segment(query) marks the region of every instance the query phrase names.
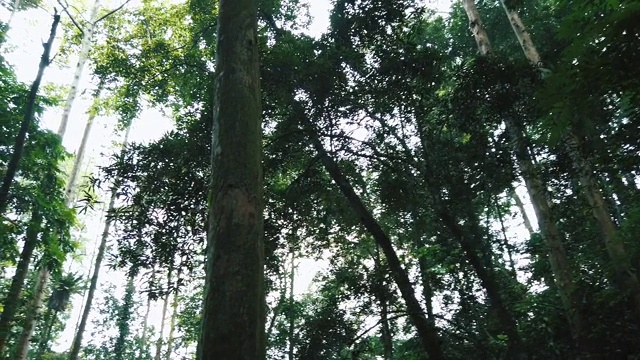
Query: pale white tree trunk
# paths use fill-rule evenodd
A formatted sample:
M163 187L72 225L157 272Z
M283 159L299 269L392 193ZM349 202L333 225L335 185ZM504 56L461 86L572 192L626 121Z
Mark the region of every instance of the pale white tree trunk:
M476 41L479 53L484 56L490 54L492 50L491 44L487 33L484 27L480 16L474 0L462 0L463 7L468 17L470 30L473 34Z
M516 9L507 7L505 0L500 0L516 36L528 60L535 66L539 66L542 64L540 56L533 42Z
M161 356L163 344L163 337L165 325L166 316L170 294L168 293L165 297L163 301L163 305L161 323L158 338L156 345L156 350L154 360L161 360ZM170 268L168 275L167 282L170 286L171 283L171 274L172 270Z
M83 29L84 33L81 44L78 61L76 67L65 103L63 113L59 127L58 133L63 139L66 132L70 114L73 104L78 92L79 83L81 78L84 67L87 61L92 44L92 40L98 13L100 7L99 0L96 0L92 9L90 18L85 29Z
M65 199L67 206L71 205L75 201L76 195L76 188L81 166L83 164L86 151L86 147L90 136L96 115L95 106L99 100L101 89L99 89L94 99L94 106L90 111L85 127L82 139L76 155L75 161L65 189Z
M29 347L35 326L37 317L44 298L44 296L49 275L49 271L40 271L35 285L34 294L34 299L32 300L31 307L36 310L26 312L26 317L24 321L24 326L16 348L16 352L15 359L22 360L26 360L27 358Z
M21 0L14 0L13 8L9 18L7 22L7 28L10 28L11 24L12 21L15 15L16 14L21 3Z

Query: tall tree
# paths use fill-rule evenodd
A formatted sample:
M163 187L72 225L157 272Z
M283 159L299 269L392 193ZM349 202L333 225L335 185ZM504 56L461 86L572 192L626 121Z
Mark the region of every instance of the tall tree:
M12 156L6 170L0 190L0 216L4 215L7 210L9 195L10 190L18 169L23 152L28 131L33 120L35 109L36 99L45 70L49 65L51 61L50 56L58 25L60 21L60 15L56 12L53 16L53 20L47 42L43 43L43 52L41 57L37 74L35 79L31 86L26 102L22 124L15 141ZM2 350L2 345L0 345L0 353Z
M222 0L219 4L218 28L216 60L216 84L213 126L212 163L213 178L211 187L207 257L207 275L201 335L198 356L199 360L228 359L265 359L264 321L265 313L264 277L263 272L264 256L262 240L263 232L263 219L261 103L257 27L258 2L254 0Z

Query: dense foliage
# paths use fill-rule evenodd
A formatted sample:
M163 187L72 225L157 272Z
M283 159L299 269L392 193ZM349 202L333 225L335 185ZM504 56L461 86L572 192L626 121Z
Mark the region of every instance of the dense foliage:
M261 0L258 15L263 144L265 299L266 358L273 359L640 359L640 283L635 272L640 264L640 247L635 239L640 219L640 74L635 64L640 46L640 0L503 0L463 0L435 9L431 1L389 0L333 0L328 29L318 37L309 36L309 4L301 0ZM99 205L109 203L104 238L109 273L122 277L111 286L100 281L91 327L80 352L80 359L194 359L200 337L203 291L206 281L206 247L212 203L212 128L219 106L215 97L218 2L195 0L176 2L146 0L135 6L125 6L102 21L89 54L94 81L102 91L99 111L118 118L118 131L131 126L147 107L160 109L175 122L173 129L154 141L128 144L92 173L90 187L82 189L83 217L96 216ZM5 305L27 236L39 239L6 350L0 356L14 354L33 300L37 298L39 269L49 269L55 277L37 325L29 359L67 358L67 349L56 353L54 344L64 325L67 301L80 308L83 277L62 271L66 258L78 251L76 208L65 199L64 161L68 156L58 136L33 123L7 213L0 215L1 304ZM0 57L0 169L4 172L20 123L27 87L16 80L12 67ZM62 52L73 52L81 41L70 25ZM38 111L59 105L50 96L38 98ZM309 270L316 275L306 290L299 286Z

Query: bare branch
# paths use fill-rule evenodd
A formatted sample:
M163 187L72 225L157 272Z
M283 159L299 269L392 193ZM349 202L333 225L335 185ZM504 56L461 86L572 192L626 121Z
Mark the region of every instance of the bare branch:
M123 4L104 15L94 22L93 25L95 25L109 16L123 8L126 4L130 2L130 0L126 0Z
M57 0L58 4L62 7L63 11L67 14L72 22L81 33L84 37L84 31L82 28L75 19L70 13L68 10L68 9L67 5L63 4L61 0Z

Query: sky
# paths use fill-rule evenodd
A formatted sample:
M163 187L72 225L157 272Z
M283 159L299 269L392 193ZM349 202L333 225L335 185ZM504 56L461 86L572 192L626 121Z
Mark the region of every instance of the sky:
M36 73L42 49L41 43L47 38L51 23L51 14L41 8L19 13L14 17L9 34L9 46L11 50L5 55L9 63L14 65L19 80L28 84L32 82ZM94 87L91 83L89 67L86 67L82 79L80 89L81 94L74 103L70 118L69 126L63 142L68 151L74 153L79 146L87 116L85 112L91 103L90 92ZM105 157L100 154L113 152L113 142L120 140L120 136L114 134L113 129L116 122L115 118L102 116L96 119L85 160L86 164L83 168L90 169L96 165L105 164ZM156 140L172 128L172 121L157 110L146 108L135 121L130 136L130 141L146 143ZM103 227L103 218L101 212L97 211L83 219L86 226L84 233L87 240L84 252L86 256L81 262L70 261L66 267L86 274L90 272L93 255ZM327 261L316 261L309 259L299 259L294 290L297 295L306 292L316 273L327 266ZM318 36L326 30L329 24L330 0L310 0L310 11L313 21L308 31L309 35ZM43 82L66 86L70 84L77 58L71 56L66 67L56 63L46 70ZM63 351L69 348L74 335L76 321L81 311L82 298L76 295L72 300L72 308L67 327L54 350ZM47 110L42 119L43 126L53 131L57 130L62 112L61 108ZM100 286L104 286L106 279L120 278L120 287L116 290L121 296L125 282L123 275L102 269ZM440 11L447 10L452 0L427 0L428 4ZM161 304L157 303L152 309L153 319L152 323L158 328ZM122 0L101 1L108 8L117 7ZM5 20L10 16L3 8L0 12L0 19ZM44 0L45 8L51 10L54 2L50 0ZM527 197L521 187L518 191L521 196ZM59 41L59 35L53 50L55 54ZM126 6L136 6L134 1Z

